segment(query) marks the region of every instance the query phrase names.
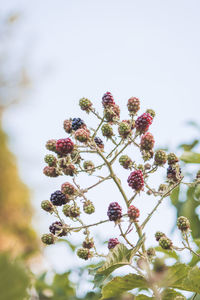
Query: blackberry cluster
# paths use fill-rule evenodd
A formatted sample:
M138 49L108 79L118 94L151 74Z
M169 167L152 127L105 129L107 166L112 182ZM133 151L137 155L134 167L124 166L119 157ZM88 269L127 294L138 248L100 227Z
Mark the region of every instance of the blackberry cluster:
M129 186L133 189L138 192L142 190L144 186L144 181L143 174L141 170L136 170L132 172L129 176L127 181Z
M109 250L115 248L116 245L120 243L119 242L117 238L111 238L110 240L109 238L108 244L108 248Z
M53 205L58 206L64 205L65 204L67 199L66 200L66 196L60 191L59 190L55 191L55 192L51 194L50 201L51 201Z
M84 122L82 119L78 118L73 118L72 121L72 130L76 131L77 130L82 127L84 127L82 126L86 124Z
M122 216L122 209L120 205L116 202L112 202L112 204L111 202L108 208L107 214L109 218L110 221L115 221L115 222L120 220Z

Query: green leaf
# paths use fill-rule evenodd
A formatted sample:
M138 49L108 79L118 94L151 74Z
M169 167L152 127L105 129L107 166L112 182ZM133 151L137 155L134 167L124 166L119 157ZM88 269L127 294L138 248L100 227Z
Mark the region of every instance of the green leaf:
M177 260L179 260L179 255L174 251L170 250L166 250L160 247L160 246L156 246L158 247L155 247L155 250L159 252L161 252L165 254L165 256L176 259Z
M4 300L9 300L13 299L16 300L20 300L24 299L27 295L27 289L30 283L29 281L29 277L24 267L19 262L10 260L8 254L1 254L0 257L0 288L1 294L0 298Z
M200 164L200 154L198 153L193 152L189 151L185 151L180 158L180 160L184 161L186 163L195 163Z
M172 192L170 196L171 201L173 205L177 207L179 200L180 186L180 185L176 187Z
M180 293L172 289L167 289L163 291L162 294L162 299L169 300L174 300L176 296L182 296L182 297L184 296Z
M119 276L114 278L103 287L102 292L102 296L101 300L119 296L120 295L123 293L131 290L137 288L145 289L148 288L148 285L146 281L142 276L134 274L129 274L123 277L119 277ZM140 300L143 298L139 298Z
M179 147L184 149L184 151L189 151L193 149L199 142L199 140L194 140L192 143L188 144L181 144Z
M135 297L137 298L134 299L139 300L146 300L150 299L155 300L154 296L153 298L151 297L149 297L145 295L142 294Z
M161 286L170 287L188 291L200 293L200 282L199 277L200 279L200 270L197 266L192 268L184 264L179 263L174 265L168 269L167 275L163 282L161 282Z
M107 257L106 261L103 266L99 269L97 271L98 274L103 274L107 276L108 275L114 271L116 269L123 266L128 265L130 264L135 253L138 251L142 244L144 240L145 236L143 234L143 236L138 242L136 246L132 249L128 250L124 244L118 244L115 248L110 251Z

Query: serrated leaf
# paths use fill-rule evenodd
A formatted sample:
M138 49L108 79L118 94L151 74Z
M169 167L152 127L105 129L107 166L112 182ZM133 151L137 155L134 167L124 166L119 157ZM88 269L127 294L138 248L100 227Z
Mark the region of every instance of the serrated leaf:
M174 251L170 250L166 250L162 248L159 246L155 247L155 249L156 251L164 253L165 255L171 258L173 258L177 260L179 260L179 258L178 254Z
M200 164L200 154L198 153L193 152L189 151L186 151L181 155L180 160L184 161L186 163L195 163Z
M166 278L165 279L161 284L161 286L170 287L193 292L200 293L200 279L199 281L200 275L200 270L197 266L192 268L190 266L183 264L178 263L170 267L169 267Z
M174 300L176 296L182 296L182 297L184 296L180 293L172 289L167 289L163 291L162 294L162 299L169 300Z
M102 292L102 296L101 300L105 299L109 299L113 297L116 297L122 294L123 293L131 290L137 288L145 289L148 288L148 285L144 277L134 274L129 274L123 277L119 277L119 276L114 278L103 287ZM141 300L142 298L141 299L139 298Z

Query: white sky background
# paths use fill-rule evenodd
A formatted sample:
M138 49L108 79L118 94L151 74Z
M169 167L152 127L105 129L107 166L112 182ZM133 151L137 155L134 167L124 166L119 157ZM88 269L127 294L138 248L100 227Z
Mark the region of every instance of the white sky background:
M199 39L200 23L200 1L130 1L103 0L99 1L69 1L65 0L55 1L49 0L21 1L2 1L2 11L18 11L22 13L22 19L20 23L20 29L15 46L26 49L28 60L28 68L33 78L33 88L27 100L9 109L4 116L4 127L11 136L10 144L17 156L22 177L33 191L32 201L36 210L34 225L40 232L48 231L48 226L54 219L40 211L40 201L47 198L54 190L59 189L61 183L69 180L64 178L53 179L45 177L42 173L43 164L43 158L46 152L44 146L45 142L51 138L61 138L67 136L62 128L63 119L79 116L86 120L90 119L79 108L77 104L80 98L84 96L92 100L97 109L101 111L101 98L104 92L109 91L113 93L116 103L122 107L122 119L126 118L126 104L129 97L135 96L140 98L142 106L141 113L148 108L152 108L158 113L150 131L155 135L156 146L169 146L172 150L181 142L192 140L196 132L183 124L188 120L199 121L200 101L199 97L200 57L200 43ZM107 205L114 200L122 203L121 196L115 188L106 184L91 193L90 199L95 202L98 215L89 217L92 221L106 218ZM151 222L147 231L148 235L148 244L152 245L151 240L156 230L163 230L170 235L171 228L174 223L175 211L166 200ZM75 256L69 258L69 251L61 245L58 253L57 247L49 247L46 251L49 264L59 271L64 271L68 267L82 263ZM155 199L143 193L134 203L140 208L142 221L156 203ZM111 224L94 229L104 241L118 233ZM129 173L122 171L122 178L126 187L126 179ZM158 175L153 182L154 187L160 184ZM88 178L80 179L84 186L88 186ZM131 196L131 190L127 187L127 190ZM133 158L138 154L132 153Z

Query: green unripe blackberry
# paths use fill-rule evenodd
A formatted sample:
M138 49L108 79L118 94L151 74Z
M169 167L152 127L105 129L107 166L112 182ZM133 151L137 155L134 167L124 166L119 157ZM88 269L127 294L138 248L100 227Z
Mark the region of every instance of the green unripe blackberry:
M148 109L147 108L146 113L149 113L152 117L153 118L154 118L156 114L154 110L150 109Z
M101 128L102 131L102 135L108 138L112 137L113 135L113 130L111 126L112 125L105 123L107 124L104 124Z
M82 244L83 248L90 249L94 247L94 242L92 238L91 239L87 237L86 238L83 242Z
M119 124L118 129L119 135L123 138L127 138L131 131L131 128L129 123L125 121L123 121Z
M169 166L170 165L176 164L179 160L177 156L173 153L169 153L171 154L168 154L167 158Z
M190 224L189 220L185 217L184 216L180 216L177 221L177 225L179 229L183 232L187 232L190 228Z
M128 155L122 155L121 157L120 155L119 161L120 165L124 168L127 169L131 169L133 165L133 161L131 159Z
M82 259L87 260L92 256L89 250L90 249L83 248L81 248L77 250L77 256Z
M43 234L41 238L42 242L47 245L49 245L54 244L55 240L55 239L54 235L50 233L51 234Z
M147 254L149 258L151 258L155 256L156 254L156 252L154 248L152 247L151 247L147 249Z
M50 151L56 152L56 146L57 140L53 139L49 140L46 142L46 149Z
M155 154L154 161L155 165L162 166L166 163L167 159L167 155L165 151L163 150L158 150L158 152L157 150Z
M88 112L89 113L92 106L92 103L89 99L85 98L81 98L79 101L80 108L84 111Z
M56 166L56 164L57 160L55 156L50 154L47 154L44 159L44 160L50 167L55 166Z
M88 200L88 201L85 202L83 206L83 209L86 214L91 214L95 212L95 208L92 202Z
M164 236L160 238L159 241L159 245L164 249L168 250L172 250L172 241L168 238L165 236Z
M41 208L46 211L52 213L54 209L53 205L49 200L45 200L41 202Z
M157 241L159 241L161 237L165 236L166 235L162 232L159 231L155 233L156 242Z
M67 217L70 217L70 205L69 204L65 204L63 207L62 212L63 210L63 214Z

